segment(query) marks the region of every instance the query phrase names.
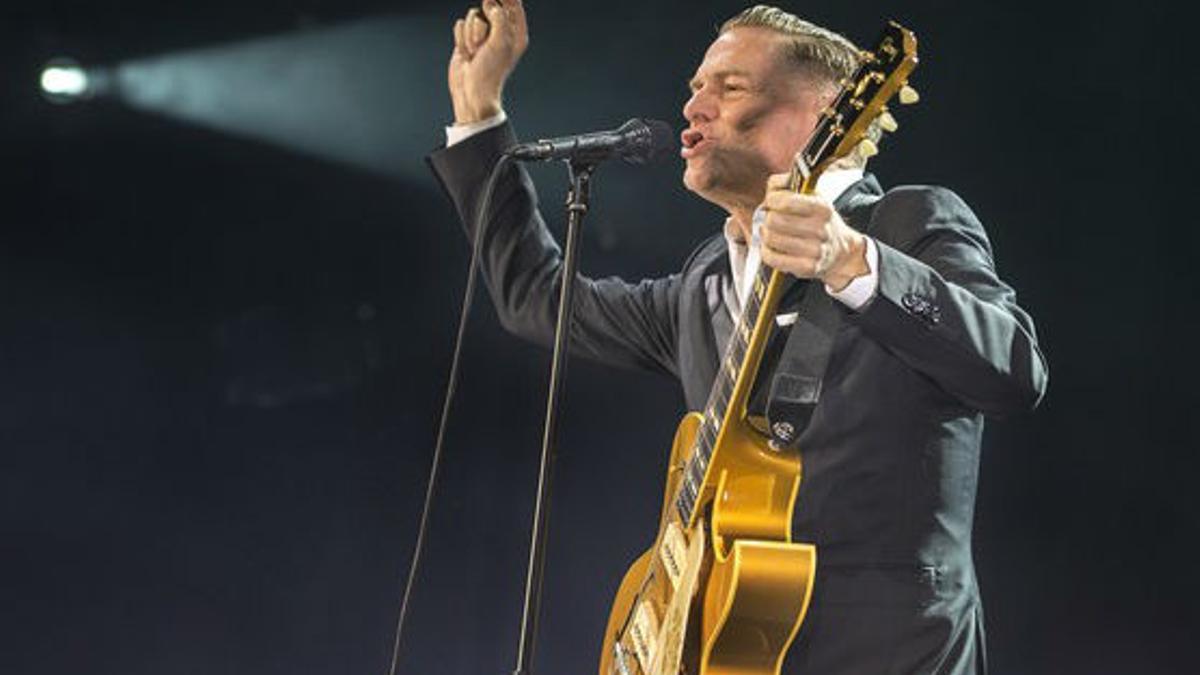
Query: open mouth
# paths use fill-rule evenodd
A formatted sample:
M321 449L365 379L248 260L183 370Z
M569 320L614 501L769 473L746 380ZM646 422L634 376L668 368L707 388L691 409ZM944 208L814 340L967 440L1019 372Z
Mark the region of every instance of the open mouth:
M710 140L698 129L690 128L683 131L681 135L681 155L685 160L695 155L710 144Z

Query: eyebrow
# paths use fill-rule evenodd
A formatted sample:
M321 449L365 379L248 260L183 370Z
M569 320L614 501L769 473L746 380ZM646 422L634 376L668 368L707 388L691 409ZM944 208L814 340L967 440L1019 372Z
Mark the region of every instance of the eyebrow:
M731 77L745 77L749 79L753 79L749 71L738 69L727 69L712 73L708 76L719 79L727 79ZM694 90L698 82L702 78L698 76L694 76L686 80L685 84L690 89Z

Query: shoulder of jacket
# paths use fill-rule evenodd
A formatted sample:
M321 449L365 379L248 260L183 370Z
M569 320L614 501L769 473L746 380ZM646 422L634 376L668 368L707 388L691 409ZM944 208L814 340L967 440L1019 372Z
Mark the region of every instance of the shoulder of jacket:
M693 272L706 270L715 261L727 254L727 243L723 233L718 232L701 241L692 252L682 266L681 273L685 275Z
M930 231L952 229L987 239L982 225L971 209L961 197L951 189L940 186L926 185L901 185L890 189L877 201L873 208L871 233L882 240L903 244L912 242Z

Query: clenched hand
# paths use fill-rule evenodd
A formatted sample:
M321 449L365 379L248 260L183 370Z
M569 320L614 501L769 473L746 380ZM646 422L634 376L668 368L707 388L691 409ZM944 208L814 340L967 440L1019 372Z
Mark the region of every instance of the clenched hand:
M815 195L799 194L788 189L788 173L770 176L763 206L767 211L760 234L762 261L774 269L790 273L800 278L820 279L836 292L842 290L855 278L870 272L866 257L866 237L846 224L829 202Z
M448 66L448 82L453 105L456 124L476 122L500 113L504 84L528 45L528 32L524 8L521 0L484 0L480 8L471 8L465 16L454 24L454 49Z

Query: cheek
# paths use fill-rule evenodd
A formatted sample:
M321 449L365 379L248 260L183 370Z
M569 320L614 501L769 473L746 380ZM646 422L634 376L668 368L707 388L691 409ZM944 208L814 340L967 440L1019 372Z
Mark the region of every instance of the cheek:
M815 126L816 119L813 115L794 110L782 110L777 106L763 105L746 109L731 119L730 125L735 135L743 145L754 148L773 170L785 170L791 166L795 154L802 149Z
M772 116L773 108L769 105L752 105L744 108L731 116L731 125L734 132L740 135L748 135L765 126Z

